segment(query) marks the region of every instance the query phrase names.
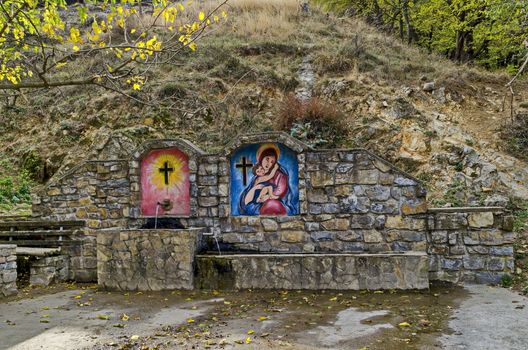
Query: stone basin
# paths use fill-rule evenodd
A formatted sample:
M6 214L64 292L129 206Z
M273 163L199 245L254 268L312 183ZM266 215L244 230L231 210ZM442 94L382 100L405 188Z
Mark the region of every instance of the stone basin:
M105 230L98 233L97 240L97 266L98 284L106 289L151 291L181 289L193 289L193 261L200 237L204 229L190 228L188 229L145 229Z
M195 287L202 289L218 289L222 290L245 289L332 289L336 290L387 289L429 289L428 268L428 255L424 252L398 252L396 253L362 253L356 254L348 253L328 254L324 253L314 254L235 254L215 255L203 254L195 256Z

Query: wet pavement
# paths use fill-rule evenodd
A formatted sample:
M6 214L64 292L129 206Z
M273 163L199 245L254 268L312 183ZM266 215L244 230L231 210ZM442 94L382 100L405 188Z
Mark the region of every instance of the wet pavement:
M194 292L126 293L99 291L96 286L61 285L52 289L29 290L18 297L0 301L0 349L292 349L525 349L528 342L528 308L523 308L528 299L505 289L482 286L455 287L451 286L434 286L428 291L371 291L367 292L303 291L286 291Z

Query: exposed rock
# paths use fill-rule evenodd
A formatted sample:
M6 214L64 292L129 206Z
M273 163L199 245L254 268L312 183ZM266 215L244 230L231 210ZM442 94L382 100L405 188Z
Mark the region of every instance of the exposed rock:
M428 82L423 85L422 90L427 92L431 92L435 90L435 82Z

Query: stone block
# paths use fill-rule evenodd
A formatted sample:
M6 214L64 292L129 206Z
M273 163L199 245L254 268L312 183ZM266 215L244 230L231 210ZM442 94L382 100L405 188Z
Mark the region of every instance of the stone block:
M16 269L12 270L4 270L2 273L2 279L4 283L8 283L15 282L17 278L17 273Z
M304 228L304 222L300 221L291 221L289 222L284 222L280 224L280 229L283 230L303 230Z
M470 213L468 216L468 223L470 227L480 228L493 226L494 220L493 212L477 212L475 213Z
M432 243L435 244L446 244L448 240L448 235L447 231L433 231L431 234Z
M320 224L317 222L306 222L305 225L305 230L309 232L316 231L320 230Z
M281 231L280 234L280 239L282 242L293 243L298 243L305 242L306 240L306 235L304 231Z
M434 229L439 230L446 230L467 229L467 219L465 214L455 213L439 213L434 215Z
M424 242L426 241L426 237L424 232L414 231L401 231L400 235L402 240L408 242L419 242L423 241Z
M506 274L502 272L495 272L488 271L484 272L476 272L475 277L475 279L476 283L483 284L496 284L500 283L501 279Z
M387 216L385 223L385 227L389 229L400 229L417 230L421 230L425 231L426 227L425 219L407 217L397 216Z
M329 220L321 223L321 225L325 230L340 231L345 231L349 229L350 227L350 221L349 219L341 218L334 218L336 219Z
M357 230L349 230L351 231L342 232L338 232L337 235L337 239L348 242L348 241L357 242L363 241L363 231Z
M208 196L206 197L199 197L198 202L200 206L204 207L208 207L217 206L218 204L218 197Z
M428 206L427 207L427 202L424 200L404 200L401 204L400 209L402 214L405 215L410 215L421 214L427 212Z
M330 186L334 184L333 174L327 172L321 171L317 171L319 172L310 172L309 175L309 179L311 184L313 188Z
M464 244L469 245L479 245L480 243L480 237L479 232L475 231L470 231L468 232L464 232L463 234L463 238Z
M379 185L376 185L372 186L364 186L364 191L367 197L372 200L375 201L385 201L389 199L390 197L390 187L386 186Z
M309 233L312 240L317 242L320 241L331 241L335 239L336 234L335 232L325 231L317 231Z
M460 270L463 265L463 260L461 259L453 259L441 258L441 265L443 269L450 270Z
M469 254L488 254L489 252L489 248L484 246L480 246L478 245L476 246L468 246L466 247Z
M264 231L269 232L275 232L279 229L279 225L275 220L267 218L265 218L261 220L261 223L263 227Z
M465 269L472 270L481 270L485 268L486 262L486 258L478 255L467 255L463 257L463 266Z
M408 251L412 250L412 245L409 243L407 242L395 241L390 244L390 250L394 251L395 252L401 252Z
M353 172L353 178L351 183L362 185L373 185L378 184L379 180L380 174L379 170L375 169L369 169L365 170L358 170Z
M488 230L480 231L479 234L481 244L488 245L500 245L504 243L503 240L503 232L497 229L491 229L493 230Z
M500 271L504 270L505 266L506 266L505 261L503 258L495 257L490 257L488 260L487 266L488 270L493 271Z
M513 256L513 247L511 246L499 246L497 247L491 247L490 249L490 253L491 255L502 256Z
M401 176L397 176L394 181L394 184L400 186L415 186L419 184L418 182L411 178Z
M329 199L325 192L321 189L313 189L315 190L308 191L307 196L309 202L314 203L325 203L329 202Z
M379 231L375 230L365 230L367 231L363 231L364 242L367 243L379 243L383 241L383 237L381 233Z

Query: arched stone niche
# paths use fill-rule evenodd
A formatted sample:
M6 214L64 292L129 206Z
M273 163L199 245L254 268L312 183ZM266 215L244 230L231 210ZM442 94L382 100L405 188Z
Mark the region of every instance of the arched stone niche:
M305 145L281 133L272 133L268 134L250 135L238 140L229 157L230 210L231 216L295 216L301 213L300 201L302 186L299 185L299 165L298 152L305 150Z
M181 139L172 140L151 140L144 143L134 152L130 167L131 175L131 206L136 208L134 217L170 216L187 217L195 215L197 202L196 196L197 188L196 182L197 162L197 157L205 153L189 142Z

